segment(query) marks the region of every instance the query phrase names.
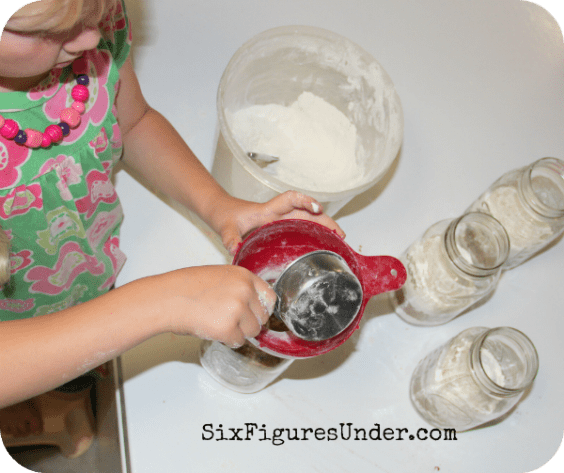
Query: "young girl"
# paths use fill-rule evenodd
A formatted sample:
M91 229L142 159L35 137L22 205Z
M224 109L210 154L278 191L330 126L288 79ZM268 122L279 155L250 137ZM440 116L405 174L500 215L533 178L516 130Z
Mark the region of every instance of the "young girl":
M0 268L7 274L0 292L0 408L18 404L28 423L17 422L17 408L7 408L0 429L21 435L40 428L40 422L28 420L33 406L25 400L59 387L155 335L165 332L215 339L234 347L242 345L246 338L256 336L272 311L276 296L266 282L239 266L223 265L185 268L135 281L110 291L125 259L119 248L119 232L122 216L120 202L110 179L114 165L120 158L155 187L194 211L220 235L227 250L233 255L246 232L279 218L299 218L317 221L345 236L335 222L319 211L318 203L306 196L289 191L262 205L230 197L213 179L168 121L145 102L128 54L131 42L125 9L120 0L42 0L27 5L10 18L0 39L0 224L2 228ZM7 240L11 248L8 261Z

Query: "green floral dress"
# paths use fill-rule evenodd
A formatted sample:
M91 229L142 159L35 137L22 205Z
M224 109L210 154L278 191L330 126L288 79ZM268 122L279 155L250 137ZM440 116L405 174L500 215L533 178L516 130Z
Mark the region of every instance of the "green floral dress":
M118 4L100 25L104 35L97 49L84 53L88 68L90 95L80 123L63 141L48 148L32 149L0 136L0 225L11 240L11 280L0 288L0 321L44 315L90 300L109 291L126 259L119 247L119 231L123 216L120 203L111 179L113 167L122 155L122 142L115 109L115 100L119 87L119 69L127 58L131 44L130 29L123 4ZM76 83L72 66L56 69L38 86L26 92L0 93L0 115L17 121L21 129L30 128L43 131L48 125L59 123L59 112L72 104L71 90Z

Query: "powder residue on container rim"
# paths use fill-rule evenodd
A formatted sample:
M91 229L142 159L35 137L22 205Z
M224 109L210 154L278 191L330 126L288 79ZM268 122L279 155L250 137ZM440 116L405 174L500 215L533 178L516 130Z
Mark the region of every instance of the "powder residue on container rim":
M226 116L235 138L244 150L280 157L279 162L267 166L265 170L287 184L307 190L326 192L337 192L351 189L365 182L365 169L357 160L358 137L355 125L337 108L310 92L303 92L294 103L287 107L279 104L253 105L234 112L227 111Z

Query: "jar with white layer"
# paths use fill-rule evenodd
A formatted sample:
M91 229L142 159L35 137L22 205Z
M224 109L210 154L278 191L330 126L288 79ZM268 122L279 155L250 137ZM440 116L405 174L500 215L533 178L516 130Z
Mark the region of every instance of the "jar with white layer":
M509 253L509 239L503 226L492 216L479 212L470 212L456 219L443 220L433 225L403 253L400 259L407 269L407 280L401 289L390 294L392 304L396 313L404 320L415 325L433 326L448 322L476 303L490 294L496 288L501 272L501 268Z
M536 161L530 165L508 172L497 180L469 207L468 211L481 211L490 214L500 221L508 233L511 245L510 255L504 265L504 269L514 268L547 246L564 232L564 161L548 157Z
M204 368L216 381L232 390L242 393L254 393L260 391L273 381L290 366L293 360L275 356L266 353L247 341L244 345L236 349L232 349L217 341L206 341L201 342L200 349L200 362Z
M411 378L410 395L412 403L421 416L432 425L441 428L453 428L459 431L465 431L500 418L513 408L533 382L538 370L538 357L535 347L528 337L516 329L505 327L492 328L474 327L463 331L419 362Z

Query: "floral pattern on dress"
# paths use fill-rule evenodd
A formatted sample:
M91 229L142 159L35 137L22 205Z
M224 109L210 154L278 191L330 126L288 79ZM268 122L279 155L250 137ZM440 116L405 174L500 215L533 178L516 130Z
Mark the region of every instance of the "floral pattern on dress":
M103 243L109 236L116 224L123 219L123 213L121 205L119 205L109 212L103 211L97 214L94 221L87 231L87 238L89 243L92 248L99 248L101 243Z
M122 5L119 3L110 10L106 16L102 18L101 23L100 21L99 26L105 39L111 43L115 43L115 32L123 30L127 27L127 19Z
M45 230L37 232L38 237L37 242L45 251L47 254L52 255L56 254L60 243L66 239L71 237L84 238L86 233L79 215L65 207L62 206L46 213L46 219L49 227Z
M15 273L28 267L34 262L33 258L31 257L33 253L29 250L23 250L17 253L11 253L10 258L10 268L11 274L15 274Z
M55 171L59 179L59 181L56 186L59 191L61 198L66 201L72 200L73 197L68 187L70 185L80 183L83 172L80 163L76 163L75 158L71 156L60 155L56 158L48 160L41 168L38 177L53 170Z
M119 237L114 237L106 241L103 251L110 258L113 267L113 271L109 278L100 286L99 290L103 290L112 287L115 282L117 275L123 266L126 260L125 254L120 250L119 245Z
M105 127L102 127L99 133L94 140L90 141L89 145L93 148L94 152L99 156L107 149L108 145L108 138Z
M69 295L65 298L55 303L48 305L43 305L38 308L35 313L34 316L44 315L57 312L68 308L76 305L79 303L80 299L88 290L87 286L78 284L72 288Z
M31 155L31 149L19 145L12 140L7 140L0 135L0 189L6 189L15 185L20 181L21 175L20 167L28 160Z
M79 213L86 213L86 218L89 219L96 210L100 202L111 203L115 202L117 199L117 193L107 174L96 170L91 170L86 177L89 191L87 196L76 201L76 206Z
M112 158L111 162L112 166L116 164L121 158L123 150L123 144L122 140L121 131L117 123L113 125L112 130L113 134L112 135L111 145L112 151Z
M29 311L34 308L34 303L35 299L31 298L25 300L7 299L0 299L0 310L4 311L8 311L17 313L21 313Z
M48 76L39 84L28 92L28 96L30 100L38 101L44 98L49 98L53 96L57 92L59 85L59 80L62 73L64 69L58 68L51 70Z
M7 218L10 216L22 215L34 208L40 210L43 208L41 186L38 184L32 184L28 186L24 185L16 187L4 197L0 197L0 218Z
M83 272L88 272L94 275L101 275L104 271L104 264L98 261L95 257L85 254L76 242L71 241L64 244L61 248L59 254L59 258L54 268L50 268L43 266L36 266L27 272L24 279L29 282L33 282L30 288L30 293L38 293L56 295L69 288L73 285L74 280Z

